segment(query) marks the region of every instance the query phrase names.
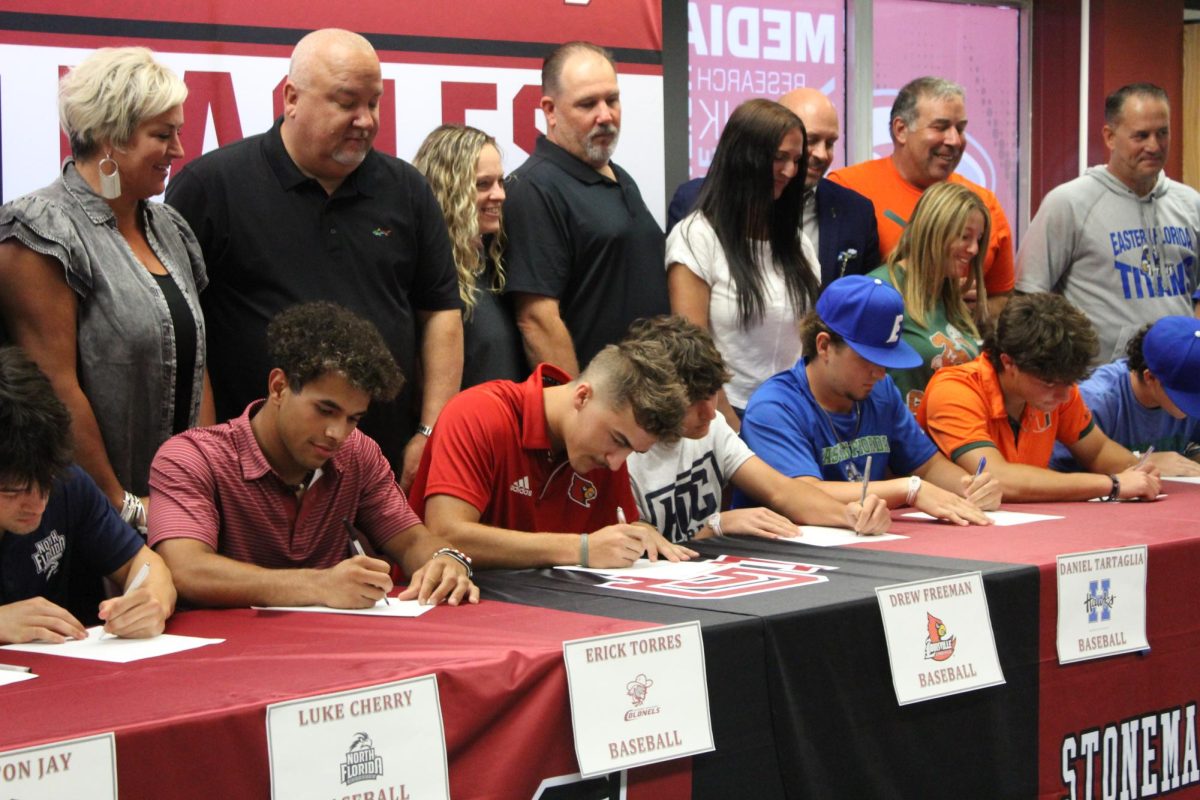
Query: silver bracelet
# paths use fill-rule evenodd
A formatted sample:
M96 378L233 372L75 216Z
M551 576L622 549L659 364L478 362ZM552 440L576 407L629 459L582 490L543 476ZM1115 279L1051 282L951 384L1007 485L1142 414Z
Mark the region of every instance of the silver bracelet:
M431 559L444 555L452 558L457 561L466 569L468 578L473 578L472 559L461 551L454 548L444 547L434 553Z
M145 507L140 498L129 491L125 491L120 515L122 520L139 531L145 531L147 523L147 516Z
M589 566L589 556L588 533L582 533L580 543L580 566L586 568Z

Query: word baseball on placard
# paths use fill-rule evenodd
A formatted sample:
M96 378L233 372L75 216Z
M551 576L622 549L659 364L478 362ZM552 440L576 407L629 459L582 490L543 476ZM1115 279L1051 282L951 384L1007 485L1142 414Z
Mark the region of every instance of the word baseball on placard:
M702 640L698 622L563 642L577 758L581 774L586 777L712 750L713 745Z

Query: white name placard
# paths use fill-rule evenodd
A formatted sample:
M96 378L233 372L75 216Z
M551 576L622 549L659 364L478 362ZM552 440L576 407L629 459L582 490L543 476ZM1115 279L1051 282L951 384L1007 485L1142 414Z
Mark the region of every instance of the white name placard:
M273 704L267 707L267 729L272 798L361 796L384 800L424 800L449 798L447 758L436 676L428 675L402 681Z
M1060 664L1149 649L1146 630L1147 550L1144 545L1064 555L1056 557L1057 581L1057 651Z
M112 732L82 738L68 740L0 753L0 797L27 800L42 798L88 798L92 800L117 800L118 794L115 755L115 739Z
M643 630L563 642L576 754L582 776L586 777L714 750L701 630L698 621Z
M974 572L875 588L881 611L894 687L899 705L904 705L1005 683L998 658L981 573Z

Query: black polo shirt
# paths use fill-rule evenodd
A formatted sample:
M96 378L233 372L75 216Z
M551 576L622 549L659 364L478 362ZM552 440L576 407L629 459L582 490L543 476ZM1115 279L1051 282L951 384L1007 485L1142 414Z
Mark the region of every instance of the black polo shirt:
M208 364L220 420L237 417L251 401L264 396L271 363L266 350L266 325L279 312L298 303L320 300L336 302L377 325L407 379L403 393L390 404L374 404L362 427L375 440L395 467L401 463L403 447L414 431L421 396L415 390L419 346L415 310L434 311L460 308L457 279L443 215L424 177L407 162L372 150L330 197L316 180L306 177L287 154L280 135L281 117L269 131L217 149L193 161L169 182L165 199L182 213L196 234L204 254L210 282L201 299L208 330Z
M664 235L646 206L632 177L616 164L610 164L618 180L612 181L544 137L539 137L534 154L506 180L507 199L504 206L505 227L508 239L506 292L520 292L555 297L560 301L560 314L570 332L581 369L601 348L622 338L632 320L669 312L664 257Z

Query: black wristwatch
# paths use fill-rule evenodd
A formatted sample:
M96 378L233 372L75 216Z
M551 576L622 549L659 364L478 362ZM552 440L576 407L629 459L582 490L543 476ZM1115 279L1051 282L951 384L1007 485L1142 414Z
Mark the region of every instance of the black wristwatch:
M1111 483L1111 491L1107 497L1102 498L1104 502L1110 502L1118 500L1120 496L1120 485L1119 480L1115 474L1110 474L1109 476Z

